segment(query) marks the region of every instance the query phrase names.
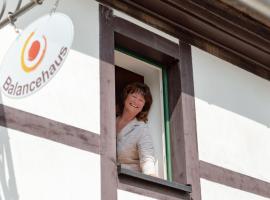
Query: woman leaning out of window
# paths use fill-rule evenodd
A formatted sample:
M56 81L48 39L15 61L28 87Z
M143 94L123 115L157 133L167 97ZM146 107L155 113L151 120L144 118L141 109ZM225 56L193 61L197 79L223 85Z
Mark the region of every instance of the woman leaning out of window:
M149 88L147 85L140 83L133 83L127 86L126 86L123 92L122 101L119 106L118 115L116 121L117 143L117 151L118 163L124 168L136 171L141 172L148 175L156 176L155 167L155 160L153 144L151 136L148 127L147 123L148 119L148 115L152 102L152 96Z

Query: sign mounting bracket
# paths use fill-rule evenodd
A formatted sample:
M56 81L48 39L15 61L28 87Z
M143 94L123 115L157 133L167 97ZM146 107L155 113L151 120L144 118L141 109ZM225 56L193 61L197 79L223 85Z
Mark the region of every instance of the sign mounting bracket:
M7 17L1 21L0 22L0 29L12 22L11 21L10 19L13 19L13 22L16 21L17 18L22 15L26 12L32 8L37 5L41 5L42 4L44 0L32 0L28 3L21 7L22 0L18 0L18 2L17 6L15 10L15 12L10 12L11 14ZM2 8L0 12L0 21L3 16L6 8L6 0L3 0Z

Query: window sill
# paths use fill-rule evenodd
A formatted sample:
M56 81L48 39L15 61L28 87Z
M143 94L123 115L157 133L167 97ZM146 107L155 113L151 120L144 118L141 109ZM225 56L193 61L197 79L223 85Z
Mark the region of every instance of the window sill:
M191 185L181 184L175 182L171 182L155 177L147 175L134 171L126 169L120 166L118 166L118 174L119 182L124 184L127 185L133 185L131 186L142 188L146 190L151 190L156 192L165 193L170 196L181 197L183 198L181 199L186 199L185 197L189 196L189 193L193 192L192 191L192 187Z

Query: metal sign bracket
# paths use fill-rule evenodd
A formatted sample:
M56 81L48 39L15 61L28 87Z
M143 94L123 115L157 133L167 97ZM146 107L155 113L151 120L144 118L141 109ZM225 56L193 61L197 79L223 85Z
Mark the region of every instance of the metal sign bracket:
M8 16L5 19L1 20L4 14L6 8L6 4L7 4L6 0L3 0L2 9L1 7L0 16L0 29L9 24L10 23L14 25L16 31L16 27L14 23L18 17L22 15L26 12L32 8L37 5L41 5L42 4L44 0L32 0L28 3L21 7L22 0L18 0L17 6L14 12L8 12Z

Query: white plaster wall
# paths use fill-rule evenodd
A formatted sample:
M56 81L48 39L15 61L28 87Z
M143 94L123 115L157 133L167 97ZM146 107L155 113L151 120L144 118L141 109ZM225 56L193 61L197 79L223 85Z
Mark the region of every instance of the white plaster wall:
M270 182L270 127L270 117L270 82L237 67L218 58L196 48L192 46L192 58L194 70L195 96L197 128L199 152L199 159L241 173L269 182Z
M115 64L118 66L126 69L143 76L145 82L149 87L152 93L153 101L149 114L149 119L148 123L150 132L153 139L156 157L157 161L156 166L158 174L160 178L166 178L166 167L165 163L166 163L164 144L164 139L165 135L164 131L163 104L162 78L162 73L160 69L154 66L142 61L135 58L122 53L118 51L115 51Z
M49 200L57 200L61 199L66 200L87 200L91 199L96 200L100 200L100 156L86 151L81 150L58 143L48 140L30 135L17 131L0 127L0 199L3 200Z
M269 198L267 198L254 194L250 193L240 190L223 185L203 179L201 179L201 184L202 200L269 200Z
M156 199L141 195L133 193L127 191L121 190L118 189L117 194L118 196L118 200L156 200Z
M66 0L60 2L57 11L62 12L69 16L73 20L75 34L74 41L70 52L64 64L56 76L43 88L38 92L24 99L10 99L0 94L0 103L10 106L45 117L97 133L98 135L100 131L99 123L100 125L99 70L99 20L98 3L93 0L89 1L85 0ZM37 6L18 19L17 23L18 27L22 29L34 20L43 15L49 13L55 0L45 0L42 6ZM10 26L0 30L0 42L1 46L0 53L0 60L2 58L16 36L16 34ZM8 1L9 7L13 7L11 5L15 1ZM25 0L23 3L30 2Z

